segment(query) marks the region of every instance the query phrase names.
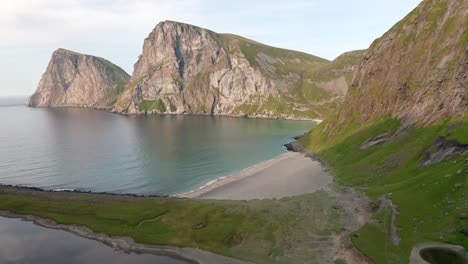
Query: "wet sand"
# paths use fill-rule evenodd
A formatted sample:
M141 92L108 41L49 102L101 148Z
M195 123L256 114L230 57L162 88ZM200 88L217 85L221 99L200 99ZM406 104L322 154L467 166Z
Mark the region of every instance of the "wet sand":
M324 169L320 162L312 160L301 153L293 152L289 152L274 159L257 164L239 173L228 176L204 187L195 191L179 195L181 197L201 199L218 199L241 200L273 198L279 198L313 192L325 188L332 183L333 179Z

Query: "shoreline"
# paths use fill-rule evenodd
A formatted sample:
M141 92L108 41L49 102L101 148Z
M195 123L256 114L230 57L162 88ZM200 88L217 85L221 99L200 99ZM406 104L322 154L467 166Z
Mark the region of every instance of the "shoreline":
M248 262L217 254L196 248L168 246L149 245L137 243L130 237L126 236L111 236L104 233L96 233L87 227L78 225L60 224L52 220L31 215L23 215L14 213L7 211L0 210L0 217L15 219L19 219L23 221L29 221L36 225L46 228L64 231L88 239L94 240L102 243L116 250L120 250L126 253L146 254L150 254L169 257L189 263L198 264L204 263L211 264L223 263L228 264L248 264L251 262Z
M230 174L223 176L211 181L196 189L186 192L177 194L170 197L186 198L195 199L200 196L225 185L229 183L237 181L253 175L289 157L292 152L288 152L275 157L275 158L258 163L246 168L239 172Z
M47 108L54 109L67 108L88 109L97 110L119 115L126 116L143 116L152 115L171 116L175 115L184 116L201 116L226 117L241 118L256 119L279 120L302 121L311 121L319 124L324 120L317 118L309 118L299 117L284 115L275 116L261 115L237 114L213 114L191 113L166 113L146 112L144 111L132 113L119 112L114 110L113 108L100 107L90 106L76 106L72 105L56 106L32 106L27 103L26 104L14 105L12 106L24 106L32 108Z
M0 187L13 187L49 193L59 192L60 193L72 193L99 194L126 197L156 198L167 199L173 198L186 199L250 200L257 199L271 199L299 195L314 192L321 189L325 190L333 182L333 178L327 171L323 163L306 152L291 150L271 159L257 163L238 172L232 173L212 180L197 188L184 192L168 195L102 192L90 191L78 189L48 189L39 187L22 185L2 184L0 182ZM213 197L213 193L220 192L221 188L226 190L231 194L224 196L219 194ZM241 196L240 193L246 194L243 199L237 197ZM255 191L251 185L259 187Z
M175 198L177 197L166 195L143 194L127 193L102 192L101 192L81 190L79 189L70 189L66 188L56 189L47 189L39 187L21 185L5 184L0 183L0 187L8 187L25 189L35 191L50 193L68 193L91 194L105 195L116 196L126 197L145 198L158 198L162 199L171 198Z
M229 175L208 183L196 190L180 194L176 197L195 199L234 200L277 199L310 193L322 190L327 190L333 182L333 178L319 161L313 159L304 152L292 152L290 151L275 158L254 165L240 172Z
M305 193L312 193L322 189L336 199L337 207L344 211L340 221L344 224L344 230L331 235L333 246L333 255L337 258L341 258L353 263L373 263L353 245L350 237L352 233L370 221L372 214L369 197L351 187L337 186L331 175L327 173L328 177L331 178L331 182L319 182L320 186L316 189L312 189L301 182L297 183L296 179L289 177L291 164L287 164L293 158L300 158L300 164L313 164L322 171L326 172L326 165L308 151L295 149L297 151L290 151L272 159L254 165L238 173L223 178L198 190L176 196L162 197L155 196L161 199L192 199L237 200L274 199L278 196L268 197L255 197L266 190L276 194L278 183L289 192L297 186L301 186L300 193L290 193L282 197L299 195ZM125 252L146 253L185 259L194 263L245 263L241 261L195 248L181 248L170 246L147 245L135 243L131 237L110 236L103 233L95 233L86 227L74 225L59 224L53 221L31 215L22 215L0 210L0 216L24 219L44 227L67 231L79 236L95 240ZM287 182L276 182L276 186L268 185L269 181L274 180L278 168L283 168L287 172L286 177L280 172L283 178L287 178ZM24 187L12 186L16 188L55 193L80 193L97 194L92 192L72 191L50 191L32 187ZM149 197L142 195L103 193L100 194L126 197ZM240 198L225 197L233 190ZM222 194L221 198L208 195L215 191ZM257 185L252 184L251 180L257 181ZM246 193L255 196L248 198ZM317 183L312 180L313 186ZM311 171L307 169L309 176ZM265 173L268 169L271 173ZM224 258L222 262L220 258Z

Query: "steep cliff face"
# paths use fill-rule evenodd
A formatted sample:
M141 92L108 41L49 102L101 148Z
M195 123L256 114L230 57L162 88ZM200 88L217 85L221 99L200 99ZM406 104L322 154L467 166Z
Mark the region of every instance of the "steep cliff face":
M186 24L169 21L165 21L158 24L144 41L143 52L135 66L131 81L115 105L115 111L123 113L179 113L229 115L241 115L275 117L323 117L333 105L343 97L343 93L330 92L330 89L310 85L304 88L304 83L312 83L305 74L308 70L330 63L323 59L304 53L276 48L230 34L218 34L209 30Z
M462 117L467 108L468 93L467 24L468 2L460 0L432 0L422 2L417 8L370 46L357 70L353 80L352 87L332 127L347 122L353 121L362 123L387 114L402 120L407 124L429 125L449 117Z
M28 105L35 107L48 107L75 106L101 108L110 108L130 78L130 76L120 68L106 60L101 58L61 49L54 52L47 68L40 81L36 92L30 97Z

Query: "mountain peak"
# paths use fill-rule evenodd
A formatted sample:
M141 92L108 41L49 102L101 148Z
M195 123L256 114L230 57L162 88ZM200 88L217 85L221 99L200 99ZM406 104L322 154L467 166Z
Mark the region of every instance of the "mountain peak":
M223 115L246 115L270 117L322 118L332 105L342 98L342 93L335 93L336 90L347 90L347 82L342 75L348 73L341 70L336 74L330 75L333 79L321 80L311 79L303 74L309 70L330 62L324 59L302 52L278 48L267 45L232 34L219 34L204 28L179 22L166 20L159 23L145 40L142 54L135 65L131 81L115 106L117 112L128 113L181 113ZM327 73L336 69L332 67L320 72ZM334 89L335 83L339 83L340 89ZM341 80L331 83L336 78Z
M81 55L86 55L84 54L70 50L62 48L58 48L58 49L54 51L54 54L66 54Z
M114 90L125 85L128 81L130 76L118 66L102 58L83 54L61 48L54 51L47 68L40 81L36 92L30 97L28 105L33 106L78 106L100 108L108 108L116 98L111 98L115 94Z

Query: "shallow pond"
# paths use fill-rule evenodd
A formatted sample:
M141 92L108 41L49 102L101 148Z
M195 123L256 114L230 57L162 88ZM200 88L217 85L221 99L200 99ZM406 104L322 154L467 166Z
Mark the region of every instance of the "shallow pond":
M37 263L60 264L108 263L119 264L127 263L138 264L178 264L187 263L182 261L168 257L146 254L128 254L121 251L117 251L99 242L92 240L76 236L65 231L50 229L38 226L30 222L23 221L19 219L13 219L0 217L0 263L5 264L21 263L22 264Z

